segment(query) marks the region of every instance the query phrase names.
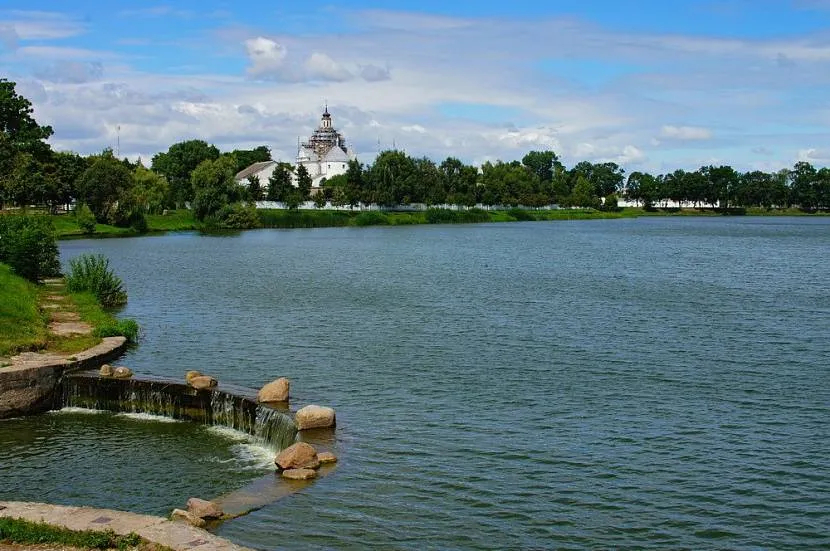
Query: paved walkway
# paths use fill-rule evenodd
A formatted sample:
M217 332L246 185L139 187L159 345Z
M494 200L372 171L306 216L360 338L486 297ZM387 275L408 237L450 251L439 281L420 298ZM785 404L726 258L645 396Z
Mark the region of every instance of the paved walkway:
M0 501L0 517L17 518L35 522L41 522L74 530L94 530L98 531L111 530L120 535L127 535L133 532L147 540L180 551L251 551L201 529L179 522L171 521L165 518L120 511L82 507L63 506L40 503Z

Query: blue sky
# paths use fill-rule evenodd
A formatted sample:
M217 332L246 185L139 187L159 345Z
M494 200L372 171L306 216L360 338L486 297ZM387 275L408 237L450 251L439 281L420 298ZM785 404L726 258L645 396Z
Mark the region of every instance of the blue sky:
M268 144L276 158L291 159L298 137L310 133L326 100L345 137L364 161L370 161L378 148L396 144L412 155L441 159L451 154L469 162L520 158L530 149L554 149L569 165L583 160L619 162L629 170L663 171L723 162L744 169L778 170L802 159L824 166L830 163L830 0L574 1L364 1L339 3L187 1L163 3L125 2L103 9L98 1L5 1L0 9L0 74L17 82L19 91L32 100L39 120L54 126L53 146L88 154L113 145L119 133L122 155L147 159L177 141L199 137L226 149Z

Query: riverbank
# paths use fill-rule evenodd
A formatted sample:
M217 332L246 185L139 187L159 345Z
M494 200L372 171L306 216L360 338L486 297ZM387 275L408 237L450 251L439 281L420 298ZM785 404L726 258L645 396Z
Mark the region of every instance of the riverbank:
M89 293L69 293L62 279L51 279L38 286L14 274L8 265L0 263L0 369L11 364L11 357L22 352L35 352L46 355L71 357L75 353L89 349L102 343L104 337L128 334L127 339L133 341L137 338L135 325L118 319L102 308L95 297Z
M291 210L259 209L257 213L261 227L280 229L332 227L355 227L377 225L411 225L445 223L486 223L528 221L583 220L670 216L712 216L735 215L762 216L826 216L830 213L808 213L794 208L769 210L761 208L735 209L727 213L711 208L657 208L647 210L641 207L627 207L612 211L603 211L587 209L526 210L522 209L494 210L473 209L464 211L441 209L408 212L388 211ZM124 237L142 235L133 229L103 224L96 224L94 234L84 233L71 215L49 215L53 222L58 238L103 237ZM198 230L202 227L193 217L190 210L178 210L162 215L147 215L147 234Z

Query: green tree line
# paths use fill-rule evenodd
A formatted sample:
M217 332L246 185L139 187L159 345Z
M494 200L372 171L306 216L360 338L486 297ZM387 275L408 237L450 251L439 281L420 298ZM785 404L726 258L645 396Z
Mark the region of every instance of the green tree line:
M36 123L30 101L15 92L15 83L0 78L0 208L43 204L54 211L74 202L81 225L93 228L95 222L144 229L146 214L189 205L198 220L234 227L252 224L256 216L245 203L263 199L285 202L291 209L312 198L321 207L327 200L338 205L376 204L387 206L421 203L429 205L495 205L536 207L553 204L581 207L614 208L620 196L652 208L673 200L699 206L742 207L798 207L810 211L830 208L830 170L799 161L793 168L772 173L753 171L742 173L729 166L704 166L695 171L678 170L663 175L637 171L626 175L624 168L612 162L580 162L568 169L554 151L530 151L519 160L487 162L477 167L450 156L439 163L424 157L418 158L396 150L381 152L371 165L352 160L346 173L323 182L321 192L312 197L311 179L304 167L280 162L266 183L253 176L240 185L234 176L252 163L272 160L268 147L222 152L214 145L198 139L179 142L151 158L150 166L114 157L111 150L88 156L53 151L46 141L53 133L52 128Z

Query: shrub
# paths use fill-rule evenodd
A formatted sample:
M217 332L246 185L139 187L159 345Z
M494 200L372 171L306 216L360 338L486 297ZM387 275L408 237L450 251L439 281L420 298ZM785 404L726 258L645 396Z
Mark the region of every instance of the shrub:
M95 232L96 226L96 222L95 217L90 208L85 203L81 203L76 206L74 213L76 222L80 229L85 234L91 234Z
M92 549L130 549L140 544L142 540L137 534L117 535L113 530L101 531L76 531L61 527L19 519L5 518L0 518L0 541L23 544L53 544Z
M94 334L97 337L102 337L123 336L127 338L128 342L135 343L138 341L139 331L139 325L135 320L129 319L119 319L111 323L100 326L95 329Z
M257 214L256 206L252 205L247 206L240 203L231 205L227 205L220 210L217 216L222 227L233 229L248 229L261 227L260 220Z
M532 213L526 210L521 209L517 208L512 208L507 211L507 214L513 218L518 221L534 221L535 219Z
M366 211L361 213L354 218L354 225L359 226L363 226L386 225L388 222L387 216L380 212L376 211Z
M426 212L426 219L429 224L450 223L469 223L486 222L490 221L490 217L489 213L480 209L472 209L465 211L455 211L447 209L430 208Z
M0 261L10 265L17 274L32 281L37 281L45 277L56 276L60 274L59 255L54 232L54 228L50 219L44 216L0 215Z
M71 292L91 292L98 300L102 306L109 307L124 305L127 301L127 295L123 288L123 284L120 278L110 269L108 259L102 255L84 254L70 261L70 269L66 277L67 288Z

